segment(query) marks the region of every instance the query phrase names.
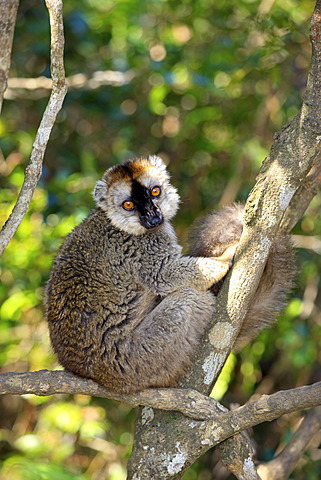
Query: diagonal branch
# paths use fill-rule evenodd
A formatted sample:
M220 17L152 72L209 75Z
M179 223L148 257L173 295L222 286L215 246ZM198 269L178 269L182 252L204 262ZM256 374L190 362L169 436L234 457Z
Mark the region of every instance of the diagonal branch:
M51 72L53 83L51 95L47 106L42 118L33 146L29 163L26 168L24 182L15 205L11 214L0 232L0 256L12 238L26 213L42 171L42 164L48 140L58 113L62 106L63 101L67 92L63 62L64 41L62 11L62 0L46 0L46 4L49 12L51 35Z
M279 469L273 467L273 460L271 463L271 468L262 466L260 471L257 474L256 470L248 459L253 459L254 453L252 450L251 445L243 435L237 435L223 442L221 446L222 462L237 478L251 480L260 479L262 475L261 472L263 468L269 472L267 476L262 478L274 480L271 472L275 472ZM284 234L288 234L302 216L321 185L321 166L320 162L316 166L312 167L305 180L296 191L282 219L279 231ZM291 463L294 464L295 457L298 462L300 456L295 456ZM250 472L249 465L253 467ZM283 480L278 478L276 476L275 480ZM287 478L287 475L281 478Z

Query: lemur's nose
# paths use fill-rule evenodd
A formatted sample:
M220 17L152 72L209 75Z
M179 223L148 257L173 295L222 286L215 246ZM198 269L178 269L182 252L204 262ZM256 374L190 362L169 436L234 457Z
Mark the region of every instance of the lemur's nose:
M154 227L155 227L159 225L163 222L163 216L161 215L156 215L150 219L149 222L153 228Z

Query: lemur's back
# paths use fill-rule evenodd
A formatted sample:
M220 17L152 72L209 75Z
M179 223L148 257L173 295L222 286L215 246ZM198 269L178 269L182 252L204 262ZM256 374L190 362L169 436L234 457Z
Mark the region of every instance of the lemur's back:
M111 355L115 355L115 340L125 336L134 329L153 307L157 296L139 281L141 265L142 243L137 238L114 228L102 210L97 209L67 236L53 264L50 280L47 285L47 314L52 344L61 364L78 374L92 376L92 363L103 363L102 367L105 371Z

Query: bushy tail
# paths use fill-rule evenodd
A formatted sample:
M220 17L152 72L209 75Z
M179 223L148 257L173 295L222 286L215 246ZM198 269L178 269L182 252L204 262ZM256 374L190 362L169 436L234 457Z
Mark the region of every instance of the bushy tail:
M294 259L294 254L290 235L277 235L271 248L269 256L257 290L244 321L234 346L234 350L239 350L247 343L255 338L262 329L272 325L286 304L287 297L292 287L296 269ZM199 222L193 227L190 239L190 247L189 256L219 256L231 245L238 243L243 229L243 222L244 206L240 204L232 204L210 214ZM216 296L222 285L222 281L210 288Z

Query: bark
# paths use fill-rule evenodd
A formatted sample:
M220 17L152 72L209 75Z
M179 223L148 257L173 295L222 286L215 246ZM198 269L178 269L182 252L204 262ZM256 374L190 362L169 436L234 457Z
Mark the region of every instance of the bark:
M0 234L0 255L1 255L13 236L27 211L38 181L42 172L42 164L48 140L58 113L62 106L63 101L67 91L63 62L64 41L62 11L62 0L47 0L46 4L49 12L51 36L51 73L53 85L51 95L37 132L33 146L29 163L26 168L24 182L17 201L10 216L2 228Z
M290 231L295 226L298 221L303 215L315 194L317 193L320 188L321 184L321 163L319 160L312 168L308 174L305 179L295 193L289 206L287 209L286 214L283 218L280 227L280 231L286 233Z
M134 452L130 461L135 463L135 471L132 476L135 480L144 478L157 479L165 478L175 479L194 462L194 457L200 457L209 449L235 434L265 421L272 421L285 413L290 413L302 408L307 408L319 405L321 400L321 381L313 385L286 391L281 391L271 395L264 395L258 400L247 404L232 411L228 411L217 404L217 415L209 420L201 421L192 421L178 414L163 412L160 418L157 411L149 409L148 416L143 408L143 416L137 427L138 434L144 435L145 429L154 428L154 436L158 438L157 453L152 450L157 447L149 443L144 443L146 458L141 458L140 452ZM249 457L242 460L227 463L233 465L234 471L240 479L260 478L255 475L255 467L252 459ZM181 435L179 429L173 430L173 419L185 420L189 427L189 432L185 432ZM163 422L168 421L165 441L170 442L172 449L167 448L165 452L161 447L163 439L160 435L164 435ZM193 456L190 455L191 443L193 444ZM171 444L171 440L175 435L175 443ZM228 454L231 454L231 446L228 446ZM174 422L174 428L178 425Z
M112 399L126 403L134 407L142 405L165 410L176 410L191 418L202 420L211 417L215 412L217 402L213 399L203 395L195 390L189 389L169 389L171 388L149 389L129 395L124 395L116 393L91 380L83 378L69 372L41 370L34 372L12 373L14 372L0 373L0 395L9 394L22 395L28 393L42 396L67 393L70 394L82 394Z
M301 110L294 119L277 134L269 155L265 160L258 176L257 182L249 196L246 207L244 230L236 256L236 262L222 289L218 298L215 323L198 351L194 367L182 383L183 387L195 388L203 393L209 393L223 366L240 329L245 315L261 276L272 242L289 205L292 212L306 209L306 201L302 209L299 195L295 195L307 181L308 176L313 168L319 171L321 154L321 44L320 40L321 18L321 1L318 0L311 21L312 56L306 92ZM128 479L163 479L176 478L204 452L204 445L209 439L207 433L200 428L192 430L189 420L180 415L156 412L152 421L147 424L143 422L142 411L137 421L133 453L129 463ZM242 458L242 466L248 463L253 473L252 459ZM241 468L238 478L242 478Z
M17 12L19 4L19 0L0 0L0 113L1 113L4 94L6 89L11 61L11 53L14 34Z
M232 438L225 441L218 446L221 454L221 458L223 465L239 479L242 480L261 480L261 478L255 467L254 460L255 451L251 444L250 438L245 431L240 435L236 435Z

